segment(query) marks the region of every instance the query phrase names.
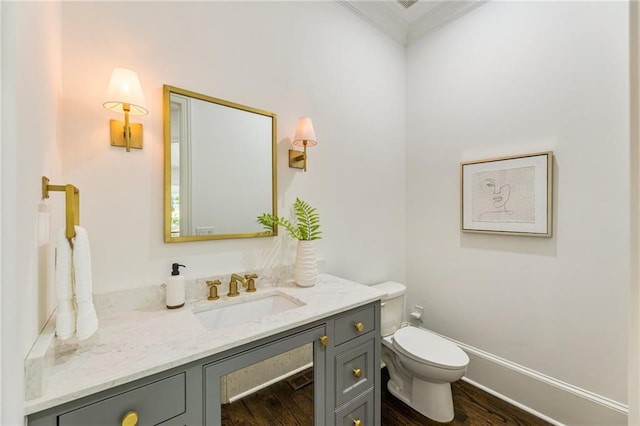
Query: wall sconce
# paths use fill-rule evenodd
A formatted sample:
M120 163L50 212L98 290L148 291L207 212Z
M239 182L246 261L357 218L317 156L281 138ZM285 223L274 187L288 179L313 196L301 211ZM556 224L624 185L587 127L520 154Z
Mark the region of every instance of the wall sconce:
M129 115L144 115L148 114L144 97L138 77L134 71L124 68L114 68L106 95L106 100L103 104L105 109L116 112L124 112L124 122L112 119L110 120L111 144L113 146L125 147L127 152L130 152L130 148L142 149L142 123L129 123Z
M303 146L304 148L302 153L298 150L289 150L289 168L298 168L303 169L306 173L307 159L307 147L318 145L317 144L315 133L311 119L308 117L302 117L298 119L295 135L292 144L294 146Z

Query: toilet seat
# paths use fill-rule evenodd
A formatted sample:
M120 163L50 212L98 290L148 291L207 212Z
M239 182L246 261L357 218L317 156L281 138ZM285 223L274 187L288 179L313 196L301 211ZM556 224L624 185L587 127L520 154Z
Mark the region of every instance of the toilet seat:
M407 326L396 331L393 336L393 346L404 355L418 362L445 369L460 369L465 367L469 364L469 359L465 352L453 343L423 329L411 326Z

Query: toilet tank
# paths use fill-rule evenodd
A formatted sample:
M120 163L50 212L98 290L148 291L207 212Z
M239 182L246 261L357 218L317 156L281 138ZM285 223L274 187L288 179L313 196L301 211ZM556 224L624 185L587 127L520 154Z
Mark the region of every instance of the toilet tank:
M372 287L384 292L388 295L382 299L381 310L381 335L384 337L392 334L399 329L403 319L404 311L406 286L396 282L389 281L374 285Z

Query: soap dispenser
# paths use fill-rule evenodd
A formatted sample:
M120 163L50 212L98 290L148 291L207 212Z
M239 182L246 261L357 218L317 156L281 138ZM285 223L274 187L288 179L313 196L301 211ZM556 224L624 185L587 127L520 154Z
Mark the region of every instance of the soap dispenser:
M180 275L179 267L184 267L186 266L173 262L171 275L168 279L166 285L166 306L170 309L176 309L185 305L185 282L184 277Z

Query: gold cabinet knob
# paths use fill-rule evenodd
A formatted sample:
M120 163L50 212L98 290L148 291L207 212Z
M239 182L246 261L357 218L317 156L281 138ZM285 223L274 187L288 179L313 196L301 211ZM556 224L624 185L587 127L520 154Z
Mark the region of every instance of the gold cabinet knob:
M364 324L362 322L358 322L354 324L354 326L358 332L362 332L364 328Z
M357 419L353 421L354 426L362 426L363 424L361 420Z
M326 335L323 336L319 338L320 342L323 346L327 346L329 342L329 337Z
M362 370L358 368L353 370L353 375L354 373L355 378L360 378L362 375Z
M131 411L127 413L126 413L122 420L121 425L124 426L136 426L138 422L138 415L135 411Z

